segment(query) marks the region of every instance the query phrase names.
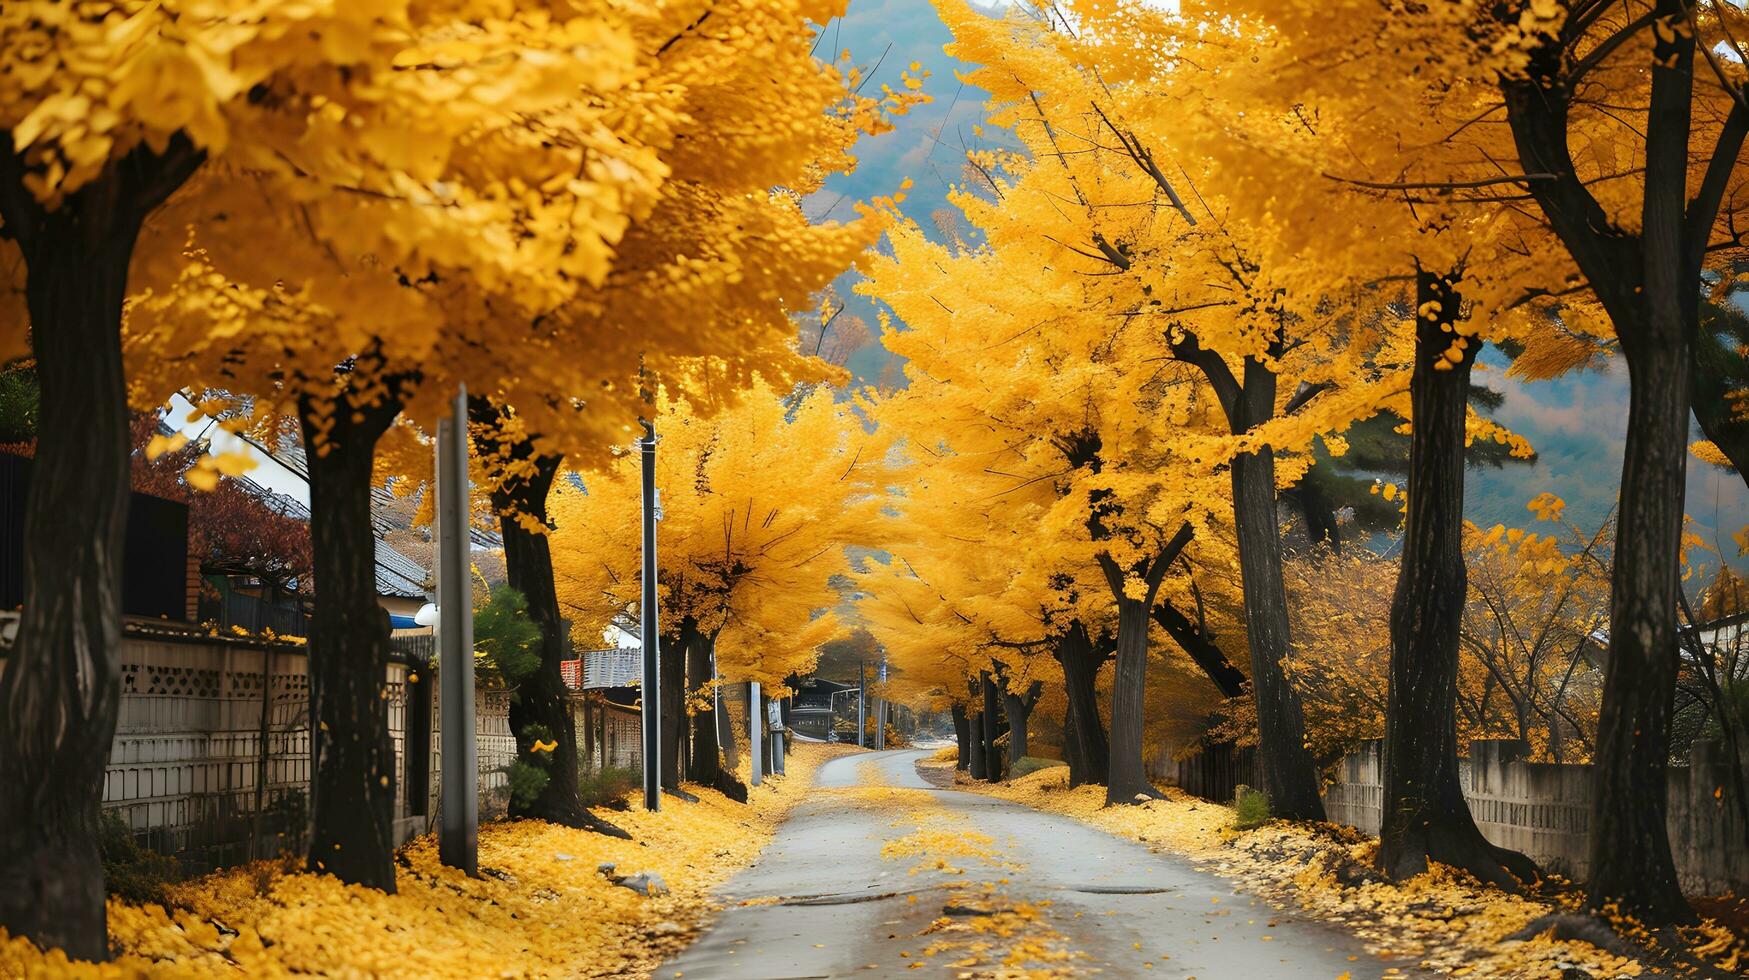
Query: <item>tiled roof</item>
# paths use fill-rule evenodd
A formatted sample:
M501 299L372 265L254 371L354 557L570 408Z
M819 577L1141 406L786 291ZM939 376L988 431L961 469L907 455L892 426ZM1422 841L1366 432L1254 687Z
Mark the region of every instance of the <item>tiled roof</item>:
M617 648L607 650L589 651L580 655L583 667L582 687L586 689L626 687L640 683L642 666L641 656L642 652L640 648Z
M379 595L409 598L424 598L427 594L424 585L430 573L423 566L397 551L380 538L383 531L377 521L373 520L373 529L376 533L374 562L377 591ZM294 498L278 493L251 480L246 475L233 478L239 486L282 514L308 524L311 518L308 508Z
M393 530L410 530L410 523L401 516L402 510L395 504L399 499L394 492L386 486L372 485L371 492L373 504L372 521L379 537ZM275 448L259 447L284 467L308 482L308 466L306 453L300 440L288 435ZM476 547L495 548L502 547L501 537L491 532L477 527L470 527L471 540Z

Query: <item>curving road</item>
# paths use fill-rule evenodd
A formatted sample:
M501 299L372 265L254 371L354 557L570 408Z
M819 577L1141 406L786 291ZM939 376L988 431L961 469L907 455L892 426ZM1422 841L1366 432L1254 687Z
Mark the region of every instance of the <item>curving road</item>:
M933 788L916 774L915 762L926 753L913 750L854 755L827 762L818 772L816 792L794 812L758 863L732 879L718 895L728 907L692 947L657 971L656 977L795 979L851 976L970 977L1033 975L1283 980L1381 977L1393 964L1370 956L1356 939L1329 926L1283 914L1183 859L1087 827L1072 820L976 794ZM1411 964L1399 961L1393 978L1411 974Z

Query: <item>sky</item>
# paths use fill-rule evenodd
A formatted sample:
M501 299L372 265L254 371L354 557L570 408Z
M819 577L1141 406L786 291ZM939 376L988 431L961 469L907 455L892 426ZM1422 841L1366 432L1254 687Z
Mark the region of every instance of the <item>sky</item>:
M829 25L821 51L849 49L858 64L868 67L892 45L870 85L897 84L899 70L916 60L933 73L924 86L936 101L899 120L895 131L861 142L855 150L859 163L853 174L836 176L809 202L811 214L846 218L850 201L892 194L907 176L915 181L900 209L934 238L939 236L930 214L947 205L947 185L960 182L961 139L972 140L971 126L981 122L987 93L957 81L955 75L969 67L941 50L952 38L928 0L851 0L846 17ZM1500 391L1506 398L1495 419L1527 438L1540 454L1535 464L1469 471L1465 514L1478 525L1528 526L1535 522L1525 503L1546 490L1567 500L1566 517L1586 530L1594 529L1613 510L1618 486L1629 397L1626 366L1616 360L1600 371L1582 372L1551 381L1528 383L1504 376L1505 358L1490 348L1474 380ZM1749 489L1740 477L1690 458L1686 496L1692 531L1723 551L1740 568L1749 568L1749 559L1737 559L1731 536L1749 523ZM890 358L876 340L853 357L848 365L863 382L877 379ZM857 276L850 272L836 283L850 310L879 330L872 303L850 291ZM985 127L986 140L1001 139L995 128ZM1000 17L1001 4L984 8Z

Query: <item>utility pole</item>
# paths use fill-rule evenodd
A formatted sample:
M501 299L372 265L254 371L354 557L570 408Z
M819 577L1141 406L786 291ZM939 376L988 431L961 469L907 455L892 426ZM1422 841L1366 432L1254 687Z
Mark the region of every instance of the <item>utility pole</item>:
M465 386L459 386L449 416L439 421L437 437L436 494L434 513L438 522L438 638L440 645L441 802L440 861L477 877L478 773L474 694L472 601L470 566L467 401Z
M887 701L883 698L876 698L875 707L876 715L875 738L875 749L880 750L885 750L885 731L887 707ZM887 679L887 666L884 652L878 671L878 680L883 686Z
M747 701L749 726L750 770L750 782L752 786L759 786L762 782L762 768L764 743L769 736L765 713L761 710L760 685L756 680L748 683Z
M859 669L857 713L857 746L862 747L867 747L867 739L865 731L866 720L865 699L866 691L865 662L859 659Z
M768 707L768 716L770 731L773 774L781 776L785 774L785 747L784 738L786 731L784 724L782 702L777 699L770 699Z
M656 436L653 421L644 420L644 435L640 442L642 469L642 590L640 603L642 671L641 707L644 802L647 810L656 811L660 809L661 737L659 663L659 630L657 612L656 522L659 518L659 504L656 492Z

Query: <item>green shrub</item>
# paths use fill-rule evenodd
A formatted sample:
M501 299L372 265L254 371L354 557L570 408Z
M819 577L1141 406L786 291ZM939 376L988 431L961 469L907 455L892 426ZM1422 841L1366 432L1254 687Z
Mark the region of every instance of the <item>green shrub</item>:
M508 791L511 804L518 812L534 803L550 782L550 776L544 768L531 763L518 760L504 768L508 778Z
M110 895L134 903L148 903L167 904L167 887L181 880L180 866L176 858L141 847L126 823L116 813L105 811L102 816L99 845L107 889Z
M476 668L497 673L507 687L513 687L540 668L542 632L539 625L529 618L527 600L522 593L504 584L492 589L489 599L474 611L474 629Z
M579 798L585 807L623 808L625 795L642 784L642 776L638 770L629 768L607 767L596 773L579 773Z
M1019 778L1046 768L1061 767L1065 765L1063 761L1031 756L1026 756L1017 761L1013 767L1012 774L1013 778Z
M1236 794L1234 806L1236 816L1235 825L1238 829L1245 830L1253 829L1262 825L1270 819L1270 805L1267 795L1262 791L1246 786L1240 786Z
M521 810L532 806L550 783L553 752L557 744L550 729L538 723L532 723L523 728L518 739L519 747L528 746L527 751L506 768L512 810Z

